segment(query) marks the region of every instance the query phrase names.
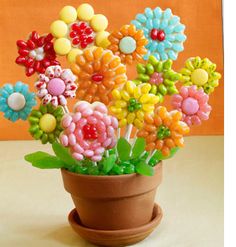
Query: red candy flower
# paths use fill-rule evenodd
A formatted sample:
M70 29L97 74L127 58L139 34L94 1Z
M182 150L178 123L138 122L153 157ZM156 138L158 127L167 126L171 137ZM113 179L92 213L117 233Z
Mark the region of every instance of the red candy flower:
M61 64L59 62L54 59L56 59L56 55L54 50L52 41L53 37L51 34L40 36L39 35L36 31L33 31L30 35L28 40L26 41L21 40L17 40L18 51L19 55L16 59L17 64L25 66L26 70L25 71L26 75L29 76L33 75L35 72L40 73L44 73L47 67L51 66L52 65L57 65Z

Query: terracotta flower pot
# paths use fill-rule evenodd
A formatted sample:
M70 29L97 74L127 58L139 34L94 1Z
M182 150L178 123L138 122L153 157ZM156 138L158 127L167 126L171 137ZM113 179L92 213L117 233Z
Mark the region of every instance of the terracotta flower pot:
M101 176L81 175L69 172L63 169L61 171L65 188L71 195L73 200L82 225L90 229L105 230L118 230L136 228L147 224L151 221L153 216L154 202L157 187L162 182L162 163L159 163L155 168L155 175L150 177L135 174L115 176Z

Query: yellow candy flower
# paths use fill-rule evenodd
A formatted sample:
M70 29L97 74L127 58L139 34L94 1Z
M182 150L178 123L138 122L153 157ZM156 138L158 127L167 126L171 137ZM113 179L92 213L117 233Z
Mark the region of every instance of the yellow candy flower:
M108 25L108 20L104 15L100 14L95 14L92 6L88 4L82 4L76 9L71 6L64 6L60 12L60 19L53 22L50 28L52 34L55 38L54 44L54 48L55 52L59 55L67 55L68 62L75 62L76 55L82 54L82 50L88 47L95 46L106 48L110 44L107 38L109 35L109 33L105 31Z
M188 86L195 85L199 88L203 88L204 92L208 94L212 93L214 90L219 84L219 79L221 78L221 74L215 71L216 69L216 64L212 63L208 58L201 59L200 57L196 57L194 58L189 58L185 63L185 67L180 70L180 72L182 76L180 80L183 82L184 86Z
M110 107L110 111L118 118L119 122L119 127L123 127L128 124L132 124L139 129L143 127L144 117L145 113L151 113L154 111L154 107L159 101L159 96L149 93L151 85L147 83L140 84L138 87L133 81L127 81L122 88L118 89L114 89L112 92L113 99L112 104Z

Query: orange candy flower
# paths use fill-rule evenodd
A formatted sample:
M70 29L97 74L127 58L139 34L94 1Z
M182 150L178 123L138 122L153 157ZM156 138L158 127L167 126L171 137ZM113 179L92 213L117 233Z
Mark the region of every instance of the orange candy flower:
M108 48L109 49L115 54L119 56L120 56L122 63L128 64L132 64L134 60L135 61L139 62L143 62L142 58L147 52L145 45L147 45L148 41L145 37L143 31L141 30L136 30L136 27L133 25L123 25L119 31L115 31L110 34L108 38L111 44Z
M183 135L186 135L190 130L187 124L181 121L182 113L178 111L174 111L168 112L166 108L160 105L157 109L154 115L146 114L144 118L144 124L143 129L139 130L137 134L138 137L142 137L146 139L146 151L152 151L156 149L161 151L164 156L168 156L170 154L170 150L175 147L183 147L184 143Z
M111 51L99 47L97 48L92 48L85 50L83 54L77 56L75 63L71 64L71 68L74 73L78 78L78 82L77 97L79 100L83 100L87 101L91 103L98 101L102 102L107 105L112 97L110 92L119 85L123 83L127 80L126 71L126 67L121 62L119 57L114 55Z

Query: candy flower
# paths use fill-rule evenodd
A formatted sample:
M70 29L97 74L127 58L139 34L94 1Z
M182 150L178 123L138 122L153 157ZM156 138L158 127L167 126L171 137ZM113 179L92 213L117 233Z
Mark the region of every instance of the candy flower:
M176 60L178 56L178 53L184 50L183 43L186 39L184 32L185 26L180 23L180 19L178 16L172 15L171 9L168 8L164 11L158 7L153 10L147 7L144 14L138 14L135 19L131 23L135 25L137 29L143 30L145 36L148 40L146 47L148 51L144 58L146 60L148 60L148 57L152 54L159 60L163 61L169 59Z
M82 4L76 9L71 6L65 6L60 12L60 20L57 20L52 23L50 28L52 34L55 38L54 44L54 48L57 54L62 55L68 55L67 57L70 62L74 62L77 55L82 53L82 51L86 48L94 45L106 48L109 43L107 39L109 33L105 31L108 25L108 20L104 15L100 14L95 15L92 6L88 4Z
M203 88L205 93L209 94L213 92L215 88L219 85L219 79L221 78L221 74L215 71L216 69L216 64L212 63L208 58L201 59L200 57L196 57L194 58L189 58L185 63L185 67L181 69L180 74L181 72L182 76L181 80L185 86L188 86L195 85L199 88Z
M112 92L113 99L112 104L109 110L118 118L119 122L119 127L123 127L128 124L132 124L138 129L142 128L145 113L152 113L154 110L154 105L159 102L159 97L153 94L149 93L151 86L150 84L144 83L138 86L134 85L136 84L128 80L121 89L114 89Z
M208 103L209 97L203 90L202 88L198 89L197 90L197 86L193 85L195 86L188 87L184 87L184 86L180 89L179 94L176 94L172 96L172 100L171 102L173 107L178 110L182 112L182 120L188 124L190 126L195 124L197 125L201 124L201 120L208 120L209 116L210 113L212 108L211 107Z
M29 92L28 87L28 85L24 84L21 82L17 82L14 86L10 84L6 84L1 88L0 89L0 111L4 113L4 117L12 121L13 122L17 121L19 119L26 120L31 111L32 107L36 105L36 101L34 93Z
M116 138L115 133L118 126L118 122L116 118L111 116L107 114L107 107L103 104L99 102L94 102L93 104L83 101L79 101L74 107L74 113L64 115L61 124L64 129L60 136L60 141L64 147L69 147L72 155L76 160L83 160L84 158L88 158L95 162L101 160L103 155L104 151L113 148L116 144Z
M27 41L19 40L17 42L18 51L19 55L16 59L16 63L25 67L25 72L27 76L32 76L35 72L40 73L44 73L47 67L51 66L52 65L57 65L60 63L54 59L56 59L56 55L54 50L52 41L53 37L51 34L40 36L37 32L33 31L30 35L28 40Z
M49 142L52 143L58 138L62 130L61 125L60 125L63 114L64 114L63 109L61 106L57 107L54 107L50 104L46 105L41 105L38 110L34 109L31 113L28 120L29 120L30 126L29 131L33 137L37 140L41 140L42 144L45 144Z
M145 114L144 121L144 125L142 129L138 131L137 136L145 138L146 142L146 151L153 151L156 149L161 151L164 156L168 156L170 154L170 150L175 147L183 147L184 143L183 135L185 135L189 132L189 128L187 124L181 121L182 115L180 111L174 111L168 112L165 107L161 106L156 109L155 114Z
M158 61L154 56L150 56L147 64L146 65L142 64L138 64L137 67L138 77L134 82L138 85L142 83L149 83L151 84L151 88L150 92L154 94L159 96L161 103L164 99L165 94L166 95L170 95L178 93L178 91L175 85L180 78L181 76L180 74L175 72L172 68L172 62L169 58L166 62Z
M136 27L133 25L123 25L119 31L114 31L109 35L108 39L111 43L108 49L112 50L114 54L120 56L122 63L128 64L132 64L134 60L135 61L142 62L143 60L142 58L147 52L146 48L145 50L145 45L147 45L148 41L145 37L142 30L136 30Z
M83 54L76 57L76 62L71 64L71 68L73 72L78 78L78 89L76 94L78 99L87 101L91 103L96 101L100 101L105 104L108 105L111 98L110 92L116 87L125 82L127 78L126 75L126 69L125 65L121 64L120 58L116 56L109 50L105 50L99 46L98 48L85 50Z
M71 98L75 97L75 93L77 88L77 86L75 83L76 78L73 74L70 69L63 69L58 65L56 66L51 66L46 69L45 74L40 74L38 80L35 84L35 86L38 91L37 95L41 100L42 98L42 104L47 104L51 103L54 106L62 105L63 106L67 105L67 101L66 98Z

